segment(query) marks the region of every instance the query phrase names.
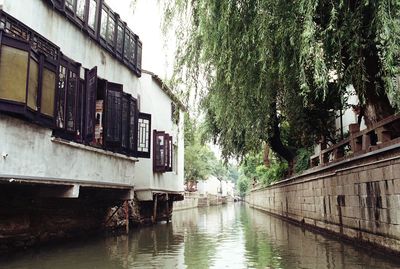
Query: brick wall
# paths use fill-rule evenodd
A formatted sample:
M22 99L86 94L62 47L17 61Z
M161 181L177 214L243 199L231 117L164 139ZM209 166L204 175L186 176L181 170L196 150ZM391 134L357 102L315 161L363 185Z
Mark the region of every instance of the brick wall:
M316 168L298 176L280 182L270 187L254 190L246 197L246 201L253 207L308 225L365 243L380 247L390 251L400 253L400 144L376 151L368 153L321 168Z

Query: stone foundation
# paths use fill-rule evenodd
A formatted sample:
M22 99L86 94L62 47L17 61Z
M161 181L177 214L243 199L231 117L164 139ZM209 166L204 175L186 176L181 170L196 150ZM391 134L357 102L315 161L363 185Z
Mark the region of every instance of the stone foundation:
M185 200L179 201L175 201L173 205L174 211L182 210L195 208L199 206L199 197L196 192L195 194L185 194L184 199Z
M110 199L101 192L91 190L87 192L82 192L82 197L74 199L58 198L46 198L33 195L31 187L11 187L4 185L0 185L0 253L8 252L19 249L24 249L37 245L57 241L85 237L110 230L125 229L126 225L126 218L124 212L123 201ZM113 213L118 207L118 212Z
M277 183L267 188L253 190L246 198L246 202L255 208L269 212L285 218L353 240L396 253L400 253L400 145L395 145L388 148L368 153L321 168L310 170L303 174Z

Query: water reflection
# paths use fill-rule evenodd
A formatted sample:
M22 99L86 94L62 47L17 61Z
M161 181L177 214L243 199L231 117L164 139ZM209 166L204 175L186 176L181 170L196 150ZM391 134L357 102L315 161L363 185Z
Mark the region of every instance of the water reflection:
M93 240L89 242L72 243L52 248L44 248L6 260L0 261L0 268L15 269L65 269L69 268L78 269L120 269L143 268L289 268L396 268L400 265L382 256L378 256L311 232L242 205L236 204L223 207L214 207L189 210L174 213L173 222L169 224L163 224L134 231L128 236L124 235Z

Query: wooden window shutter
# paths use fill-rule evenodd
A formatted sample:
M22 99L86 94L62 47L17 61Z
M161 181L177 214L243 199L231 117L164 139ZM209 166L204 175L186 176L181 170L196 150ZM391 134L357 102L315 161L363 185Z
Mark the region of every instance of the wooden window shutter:
M169 144L169 139L170 137L168 133L165 133L164 136L164 167L164 171L168 171L168 167L170 159L171 155L170 157Z
M122 105L121 126L121 145L123 152L128 153L129 149L129 136L130 116L130 95L125 93L122 93Z
M174 155L173 150L173 140L172 136L169 136L167 145L169 154L169 158L167 167L167 171L173 171L173 157L174 159L173 153Z
M121 118L122 114L122 85L117 84L108 82L106 90L106 101L104 110L105 116L105 124L104 128L105 132L105 144L106 148L112 149L121 148L121 140L122 122Z
M85 116L84 125L84 140L86 143L90 143L94 140L95 136L95 115L96 109L97 87L97 67L92 68L94 69L87 70L85 76L86 83L85 106L84 104L85 109L84 118Z
M129 108L129 146L128 144L129 150L129 154L135 156L137 155L137 144L138 140L137 137L138 133L137 129L138 125L138 116L137 101L134 97L130 97Z
M164 172L165 170L165 164L167 157L166 158L165 136L166 138L165 132L154 130L153 133L153 171L156 172Z

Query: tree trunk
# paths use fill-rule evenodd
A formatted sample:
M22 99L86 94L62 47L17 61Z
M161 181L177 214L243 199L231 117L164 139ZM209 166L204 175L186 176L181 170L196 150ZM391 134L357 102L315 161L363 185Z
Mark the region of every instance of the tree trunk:
M289 170L290 174L291 172L294 162L295 155L294 154L287 146L283 144L281 137L280 129L279 124L279 120L277 114L276 103L272 103L274 104L270 104L270 109L271 113L270 114L269 131L267 139L267 142L272 150L287 161L289 165L290 171Z
M365 123L367 127L371 127L375 123L391 115L395 112L390 103L385 90L385 84L382 78L382 64L379 57L379 52L375 42L371 42L363 48L362 54L365 59L365 69L367 77L367 81L365 83L365 92L359 92L357 93L365 98L364 117ZM366 40L375 40L377 33L369 29L371 22L376 14L373 5L368 5L364 7L364 12L363 21L364 29L361 35Z
M365 52L371 54L366 57L366 72L368 76L368 80L366 83L366 89L364 94L365 100L364 117L365 123L367 127L371 127L375 123L389 116L394 114L394 110L390 103L387 95L385 91L385 87L384 83L379 74L381 64L380 63L376 48L371 48L370 46L370 50Z
M270 149L268 144L266 142L264 146L263 156L264 166L267 167L270 165L269 155Z

